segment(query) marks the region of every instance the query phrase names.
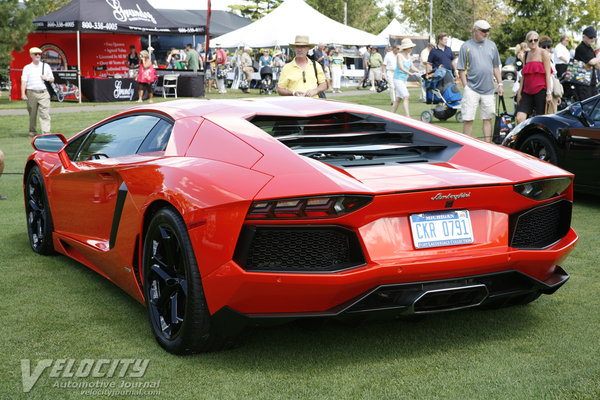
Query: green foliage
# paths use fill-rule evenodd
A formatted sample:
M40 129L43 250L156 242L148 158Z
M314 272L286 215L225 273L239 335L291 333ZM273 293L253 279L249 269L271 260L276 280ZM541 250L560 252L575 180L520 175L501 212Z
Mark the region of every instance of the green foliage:
M551 37L555 43L558 41L567 21L564 16L570 4L570 0L507 0L507 5L511 7L514 11L511 18L497 28L492 29L490 38L495 41L501 54L505 54L508 48L524 41L527 32L534 30L541 35L547 35Z
M376 0L307 0L307 4L328 17L341 23L344 23L344 3L347 2L347 24L352 27L374 34L379 34L391 21L395 16L393 9L393 5L384 9L379 7Z
M246 0L249 2L254 4L232 5L229 6L230 12L234 13L243 17L251 19L253 22L263 17L274 9L280 5L283 0Z
M22 4L17 0L0 0L0 82L8 80L8 74L7 70L10 64L11 58L11 53L13 50L20 51L27 42L27 35L34 30L32 23L36 16L44 15L65 5L70 0L25 0Z
M438 32L447 32L451 36L463 40L470 38L474 21L480 19L486 19L493 27L504 21L507 17L508 11L501 0L486 0L478 2L466 0L433 0L433 40ZM430 8L430 0L404 0L402 7L402 12L411 22L416 29L420 31L429 32Z

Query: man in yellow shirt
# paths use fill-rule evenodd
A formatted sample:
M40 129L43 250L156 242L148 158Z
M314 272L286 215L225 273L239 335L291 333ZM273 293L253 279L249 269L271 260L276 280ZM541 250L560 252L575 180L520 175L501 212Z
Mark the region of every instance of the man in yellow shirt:
M318 93L324 91L327 86L324 74L321 65L318 63L314 64L307 56L309 49L315 46L309 42L308 36L302 35L297 35L294 43L290 43L290 47L294 48L296 56L291 62L286 64L283 68L280 75L277 88L279 95L286 96L292 96L311 97L318 98Z

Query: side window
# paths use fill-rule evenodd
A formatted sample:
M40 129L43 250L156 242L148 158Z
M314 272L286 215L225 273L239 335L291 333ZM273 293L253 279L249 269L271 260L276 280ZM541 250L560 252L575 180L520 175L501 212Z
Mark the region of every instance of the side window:
M165 150L170 137L173 125L169 122L161 119L154 127L150 133L146 137L139 148L137 153L147 153L161 151Z
M117 119L97 127L94 130L87 138L81 147L75 161L84 161L96 154L106 155L110 158L135 154L145 138L149 133L161 119L159 117L150 115L135 115Z
M73 140L69 142L65 149L67 155L70 160L74 160L77 153L77 152L81 146L87 136L88 136L89 132L80 135L80 136Z

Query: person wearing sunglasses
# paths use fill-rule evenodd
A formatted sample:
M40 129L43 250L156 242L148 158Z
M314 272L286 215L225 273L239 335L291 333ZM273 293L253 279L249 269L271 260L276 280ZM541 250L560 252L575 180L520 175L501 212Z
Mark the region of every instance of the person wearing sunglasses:
M280 96L294 96L318 98L318 94L326 89L327 85L322 67L318 62L311 61L307 56L310 49L314 47L314 44L310 43L308 35L297 35L294 43L290 43L290 47L295 51L296 55L294 59L283 67L279 79L277 89Z
M517 95L517 111L516 118L517 124L523 121L535 111L537 115L542 115L546 113L547 104L552 104L551 79L552 70L550 56L548 52L539 47L539 34L534 31L529 31L526 36L526 41L530 50L525 53L523 61L524 65L522 72L522 77Z
M27 108L29 115L29 137L32 138L37 135L37 119L39 115L42 134L46 134L51 133L50 100L50 95L46 87L45 81L50 82L54 82L54 78L51 67L47 64L41 61L42 51L39 47L32 47L29 51L32 62L23 68L21 80L21 98L27 102Z
M484 20L477 20L473 26L473 37L462 45L459 53L457 65L461 82L464 88L461 108L462 116L464 121L463 132L468 135L472 136L473 122L478 107L480 107L480 115L483 121L483 133L486 141L491 143L492 133L492 119L495 115L494 77L498 83L498 95L502 96L504 92L500 69L501 62L496 44L488 38L491 26Z
M589 26L582 31L582 42L576 47L575 51L574 60L579 61L594 67L592 70L590 85L576 85L575 90L579 100L584 100L597 94L598 94L597 85L597 73L596 69L600 66L600 59L594 54L593 46L597 35L595 27Z

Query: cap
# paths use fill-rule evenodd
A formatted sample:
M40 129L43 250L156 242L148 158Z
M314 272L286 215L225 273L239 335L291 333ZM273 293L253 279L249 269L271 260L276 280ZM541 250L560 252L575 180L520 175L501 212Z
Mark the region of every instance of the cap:
M489 23L487 21L483 20L478 20L474 23L473 28L473 29L486 30L490 29L491 27Z
M582 33L589 38L596 38L597 36L596 30L594 27L590 26L586 28L585 28Z
M249 46L245 46L244 49L244 51L251 50L253 49Z
M42 50L40 48L36 47L32 47L31 49L30 47L29 53L32 54L41 54L42 52Z

